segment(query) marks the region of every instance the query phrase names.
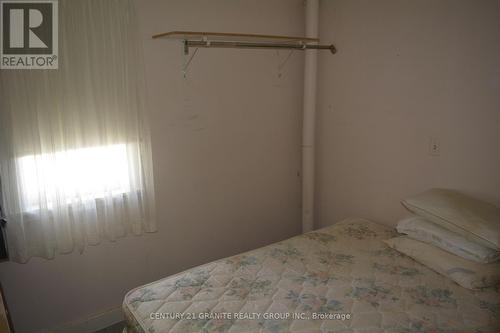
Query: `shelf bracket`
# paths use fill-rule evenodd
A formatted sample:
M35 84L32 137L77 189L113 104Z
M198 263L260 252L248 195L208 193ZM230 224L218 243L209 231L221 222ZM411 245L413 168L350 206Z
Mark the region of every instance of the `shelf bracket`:
M195 48L195 50L192 55L188 58L189 51L186 52L186 49L189 50L189 48L186 43L185 46L184 52L185 56L185 62L183 66L183 70L182 70L184 78L186 78L187 72L190 65L197 53L199 48Z
M284 61L278 66L278 72L280 73L279 76L281 76L281 72L284 67L295 51L295 49L292 49L288 54Z

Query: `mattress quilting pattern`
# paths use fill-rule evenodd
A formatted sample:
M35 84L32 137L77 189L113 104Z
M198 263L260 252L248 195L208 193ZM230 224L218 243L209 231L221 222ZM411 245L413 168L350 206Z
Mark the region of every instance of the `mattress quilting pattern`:
M203 265L132 290L126 295L123 305L128 333L199 332L372 332L499 332L500 290L492 288L479 291L467 290L385 245L382 241L397 235L393 229L363 219L349 219L331 226L245 253Z

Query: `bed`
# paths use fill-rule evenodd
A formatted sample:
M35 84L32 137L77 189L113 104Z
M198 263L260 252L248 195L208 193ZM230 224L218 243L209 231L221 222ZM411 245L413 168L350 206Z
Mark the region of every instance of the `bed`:
M337 224L242 254L212 262L131 290L125 297L123 305L128 333L191 332L438 332L500 332L500 287L471 292L385 245L382 241L396 235L394 229L362 219L348 219Z

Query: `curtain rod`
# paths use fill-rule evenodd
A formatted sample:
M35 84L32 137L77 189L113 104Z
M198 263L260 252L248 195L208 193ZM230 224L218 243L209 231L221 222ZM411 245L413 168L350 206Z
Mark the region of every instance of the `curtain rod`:
M313 44L299 44L281 43L249 42L220 41L202 41L184 40L185 53L187 54L189 50L189 47L208 47L225 48L255 48L278 49L286 49L303 50L307 49L326 50L330 50L331 54L335 54L337 50L333 44L329 45Z

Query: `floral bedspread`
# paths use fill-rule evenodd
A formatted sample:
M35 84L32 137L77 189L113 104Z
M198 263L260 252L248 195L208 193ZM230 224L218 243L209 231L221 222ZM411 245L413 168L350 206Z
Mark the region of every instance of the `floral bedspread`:
M132 290L126 295L123 305L128 333L139 332L339 332L439 332L500 332L500 288L475 291L465 289L385 245L382 241L396 235L394 229L361 219L349 219L331 226L242 254L203 265Z

